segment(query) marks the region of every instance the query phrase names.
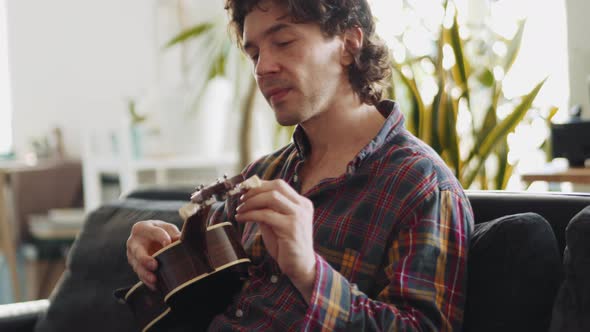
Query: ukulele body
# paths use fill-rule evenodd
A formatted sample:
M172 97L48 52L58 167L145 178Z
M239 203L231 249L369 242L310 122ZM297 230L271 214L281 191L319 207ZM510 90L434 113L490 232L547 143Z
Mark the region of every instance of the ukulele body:
M204 331L215 316L223 311L232 301L234 295L239 292L247 275L247 268L250 262L237 238L232 224L226 222L209 227L206 232L206 238L208 258L185 241L176 241L152 255L158 262L158 268L155 272L157 279L157 291L150 290L143 282L138 282L124 294L124 300L130 307L143 331L163 331L189 329L193 331Z
M180 239L161 249L151 256L158 261L156 291L152 291L141 281L131 287L115 290L115 297L129 306L139 324L142 331L205 331L214 317L224 311L233 300L234 295L239 292L248 276L247 272L250 261L243 248L231 223L225 222L207 227L207 219L211 206L217 198L235 194L260 185L260 181L256 175L246 181L239 175L213 184L206 188L202 188L191 196L191 202L178 211L185 221L182 229Z

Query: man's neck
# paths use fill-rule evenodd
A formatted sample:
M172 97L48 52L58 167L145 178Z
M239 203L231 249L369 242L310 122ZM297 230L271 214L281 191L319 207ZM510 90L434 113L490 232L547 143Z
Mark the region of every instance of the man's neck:
M376 135L383 124L385 120L375 107L360 102L356 96L346 98L342 98L328 109L317 116L301 124L306 134L311 146L311 155L308 156L311 161L324 159L332 156L356 154Z

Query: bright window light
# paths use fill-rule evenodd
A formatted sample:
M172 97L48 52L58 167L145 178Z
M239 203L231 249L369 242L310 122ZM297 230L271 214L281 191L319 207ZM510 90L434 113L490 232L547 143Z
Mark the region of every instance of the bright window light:
M569 99L568 52L565 0L520 0L504 1L482 0L454 0L450 9L455 9L459 12L458 20L463 29L462 33L471 33L483 27L507 38L512 38L518 27L517 22L525 18L526 22L519 54L510 71L505 73L501 67L492 68L495 80L503 79L503 92L507 99L518 98L528 93L538 83L547 77L546 82L535 100L534 106L543 113L553 106L558 107L559 111L554 119L559 122L566 117ZM377 33L390 45L397 60L400 51L395 48L406 47L410 56L422 55L429 52L427 43L438 38L436 32L429 30L442 22L447 28L451 26L454 11L448 11L446 17L441 17L444 0L369 0L377 20ZM549 134L543 119L530 119L527 123L523 123L509 138L510 162L517 165L513 178L509 182L507 190L519 190L524 189L518 180L519 174L537 168L545 163L545 154L538 146ZM455 60L450 45L443 45L443 67L447 69L454 65ZM491 48L498 55L506 55L507 49L502 43L498 43ZM498 112L499 117L503 118L512 112L513 106L505 105ZM404 33L403 46L394 40ZM465 120L461 111L458 120ZM415 32L416 22L421 26ZM428 7L436 10L428 11Z
M11 100L10 79L8 61L7 34L6 24L7 20L6 9L4 0L0 0L0 155L9 153L12 149L12 107Z

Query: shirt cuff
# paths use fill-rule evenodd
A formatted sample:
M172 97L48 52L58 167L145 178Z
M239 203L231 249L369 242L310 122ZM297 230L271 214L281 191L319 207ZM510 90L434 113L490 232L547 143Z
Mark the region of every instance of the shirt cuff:
M335 270L327 263L323 257L316 253L316 275L314 283L312 295L306 315L305 324L305 330L318 330L329 331L345 329L349 320L351 304L351 285L340 273Z

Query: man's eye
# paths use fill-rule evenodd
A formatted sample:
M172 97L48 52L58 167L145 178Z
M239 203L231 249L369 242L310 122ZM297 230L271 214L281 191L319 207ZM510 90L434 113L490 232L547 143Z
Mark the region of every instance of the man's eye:
M275 44L280 47L284 47L287 46L293 42L291 39L290 41L278 42Z

